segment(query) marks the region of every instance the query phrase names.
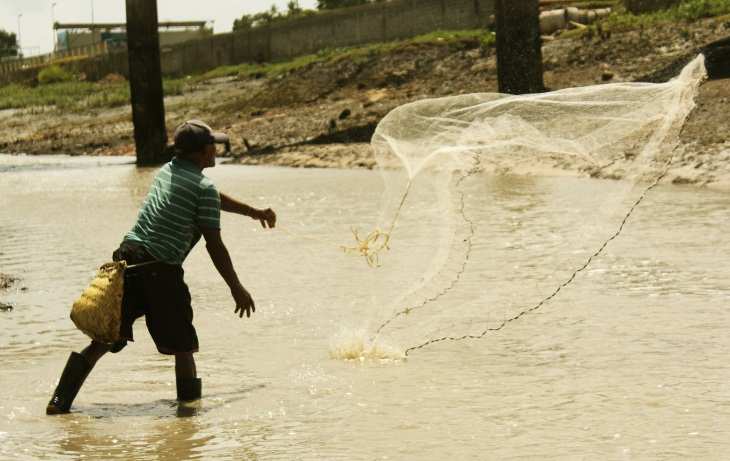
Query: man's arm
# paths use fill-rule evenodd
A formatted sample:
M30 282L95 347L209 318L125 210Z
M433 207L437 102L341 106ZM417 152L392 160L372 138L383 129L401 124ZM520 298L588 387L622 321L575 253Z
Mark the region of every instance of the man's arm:
M224 211L244 215L260 221L263 227L267 227L271 228L275 227L276 221L276 215L271 208L260 210L238 201L220 192L221 210Z
M250 295L240 282L233 266L229 253L222 240L221 234L219 229L201 229L206 242L206 248L216 268L229 287L236 304L235 312L241 317L245 314L250 318L251 312L255 312L255 305L253 300Z

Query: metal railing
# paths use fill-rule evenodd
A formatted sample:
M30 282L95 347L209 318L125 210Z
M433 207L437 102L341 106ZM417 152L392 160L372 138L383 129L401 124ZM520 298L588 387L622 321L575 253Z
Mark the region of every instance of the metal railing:
M92 45L84 46L68 50L59 51L42 55L0 62L0 75L5 75L24 70L44 67L54 64L60 64L71 61L89 58L109 53L109 48L106 42L102 42Z

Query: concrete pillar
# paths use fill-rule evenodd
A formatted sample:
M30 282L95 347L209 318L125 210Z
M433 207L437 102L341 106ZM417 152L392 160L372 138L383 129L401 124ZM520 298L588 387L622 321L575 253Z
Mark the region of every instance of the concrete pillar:
M167 137L165 122L164 99L161 70L157 7L156 0L126 0L127 32L129 72L134 133L138 165L151 165L163 163L169 159L166 149Z
M497 44L497 58L499 89L500 93L519 94L534 93L544 91L539 13L539 0L496 0Z

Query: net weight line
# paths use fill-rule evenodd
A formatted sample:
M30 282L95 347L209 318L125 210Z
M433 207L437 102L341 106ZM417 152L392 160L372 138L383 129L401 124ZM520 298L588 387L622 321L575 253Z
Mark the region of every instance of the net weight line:
M419 350L440 342L453 341L477 340L483 338L491 332L496 332L502 330L509 324L519 319L528 314L536 311L553 299L565 288L572 284L578 275L590 266L594 259L601 255L608 245L621 234L630 218L636 209L643 201L652 189L658 186L661 180L665 178L674 159L673 155L667 162L663 170L647 188L642 193L634 202L622 220L616 231L591 255L587 259L584 264L574 271L566 281L562 283L549 295L530 308L526 309L511 317L504 320L497 326L484 329L480 334L470 334L459 336L445 336L431 339L418 345L409 347L403 352L406 357L412 352Z
M473 238L475 234L475 226L473 221L465 214L465 193L461 190L460 199L459 214L468 226L468 234L464 240L466 247L464 254L464 258L460 268L447 286L438 293L425 299L416 305L402 309L394 314L377 328L373 341L390 324L397 319L402 316L408 315L414 311L418 310L439 299L455 288L458 283L465 272L471 256L473 244ZM458 189L465 180L481 171L481 161L479 156L475 153L473 159L474 163L473 167L460 177L454 185ZM405 197L401 204L402 208Z

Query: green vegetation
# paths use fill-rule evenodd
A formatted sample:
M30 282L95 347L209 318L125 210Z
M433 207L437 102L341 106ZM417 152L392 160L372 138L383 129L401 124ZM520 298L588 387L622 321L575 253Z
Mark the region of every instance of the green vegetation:
M330 9L335 9L344 8L372 3L381 3L385 0L317 0L317 8L321 10Z
M164 91L166 96L183 94L189 85L220 77L237 77L242 79L264 77L276 77L316 63L336 62L346 60L363 63L377 56L422 44L462 47L466 43L484 48L493 47L496 38L492 32L481 30L467 30L465 31L439 31L406 40L386 43L377 43L364 46L323 50L318 53L295 58L291 60L272 63L254 64L249 63L233 66L223 66L187 79L164 79ZM39 85L35 86L20 84L13 84L0 87L0 109L23 108L38 106L54 106L61 110L80 111L96 108L111 108L127 105L130 99L129 88L127 81L101 82L76 81L75 77L58 66L51 66L38 73Z
M480 47L487 48L494 46L496 42L496 36L492 31L476 30L463 30L461 31L437 31L429 34L418 36L411 40L412 42L419 43L433 43L440 42L453 43L459 41L476 39L480 41Z
M16 35L15 33L11 33L4 30L0 29L0 58L5 57L13 57L18 55L18 47Z
M66 81L65 82L44 84L33 87L21 84L13 84L0 87L0 110L13 108L17 109L38 106L54 106L61 110L76 111L81 111L94 108L110 108L128 105L130 98L128 82L104 83L100 82ZM178 95L184 92L184 84L182 80L164 80L164 90L166 95Z
M681 22L690 22L705 18L725 15L730 14L730 0L684 0L679 3L667 9L651 13L637 14L630 13L622 9L618 9L617 11L601 22L607 29L614 30L625 30L645 28L655 26L662 23Z
M44 85L56 83L67 82L74 80L74 76L59 66L57 65L51 65L41 70L38 74L38 82L40 85Z
M276 5L272 5L269 10L250 15L246 13L239 18L234 20L233 27L233 31L242 31L265 26L299 17L315 15L317 12L313 10L303 9L299 6L298 0L290 0L287 5L287 11L280 11Z
M224 77L237 77L242 79L260 77L275 77L307 66L315 63L336 62L343 60L351 60L358 63L365 62L373 57L385 54L419 44L434 44L448 46L459 46L464 43L478 41L481 48L489 48L494 46L496 39L494 33L483 30L466 30L462 31L438 31L405 40L383 43L377 43L355 47L326 49L314 54L298 57L291 60L272 63L252 64L248 63L232 66L223 66L194 77L192 81L197 82Z
M622 0L573 0L568 3L564 3L563 5L577 7L583 9L589 9L604 8L609 7L613 8L617 6L622 3Z
M492 48L496 42L494 32L482 30L461 31L439 31L405 40L385 43L377 43L356 47L326 49L314 54L298 57L291 60L272 63L246 64L219 67L208 72L183 79L168 79L164 80L165 96L184 94L189 85L220 77L236 77L242 79L280 76L316 63L334 63L344 59L359 63L365 63L377 56L424 44L447 46L458 48L471 47ZM0 109L21 108L36 106L55 106L61 110L81 111L93 108L108 108L122 106L130 102L128 82L91 82L77 81L60 67L52 66L40 72L37 86L13 84L0 87ZM564 37L574 36L603 31L638 29L652 27L666 23L689 22L708 17L730 15L730 0L684 0L672 7L658 12L635 15L627 12L620 7L608 17L589 27L565 32ZM296 4L291 3L289 15L297 14ZM601 0L586 0L587 4Z
M233 31L241 31L248 30L259 27L264 27L276 23L283 22L302 17L315 15L324 10L330 10L362 5L373 3L381 3L387 0L318 0L317 10L305 9L301 7L298 0L289 0L284 11L280 10L276 5L272 5L269 10L253 14L243 14L241 17L234 20L233 27Z

